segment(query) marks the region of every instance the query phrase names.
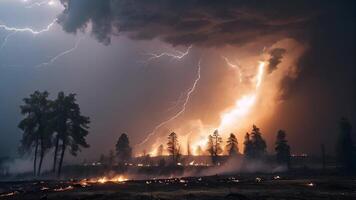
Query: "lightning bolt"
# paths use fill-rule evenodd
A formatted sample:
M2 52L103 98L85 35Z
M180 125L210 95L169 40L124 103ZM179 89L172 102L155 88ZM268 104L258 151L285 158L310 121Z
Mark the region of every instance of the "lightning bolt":
M168 112L174 109L180 104L184 101L184 94L188 93L187 92L186 90L186 92L182 92L178 98L177 100L171 102L171 104L172 106L165 111Z
M236 64L231 63L227 57L222 56L222 57L225 61L227 64L228 65L233 68L237 68L238 69L239 77L239 82L241 83L243 80L243 75L241 71L241 68L239 64L236 65Z
M9 38L17 33L18 32L13 32L9 34L4 38L3 42L0 47L0 50L2 50L5 46Z
M26 32L30 33L34 35L36 35L46 32L48 32L51 28L57 21L57 18L55 19L49 24L48 24L46 28L39 30L35 30L31 28L27 27L23 28L10 27L6 25L2 24L0 24L0 29L3 29L7 31L18 32Z
M181 51L175 50L175 53L164 52L159 54L153 54L155 53L147 54L151 56L147 59L147 62L149 62L155 59L158 59L164 57L171 57L171 59L176 60L180 60L185 57L185 56L189 54L190 51L193 46L194 45L190 45L187 49L187 50L183 52Z
M47 62L42 63L34 67L36 67L37 68L42 67L53 64L56 60L76 50L78 47L81 41L84 37L80 37L76 42L74 46L74 47L71 48L62 52L55 56Z
M10 37L16 33L21 32L25 32L30 33L34 35L37 35L46 32L48 32L51 28L57 21L57 19L54 19L51 23L46 26L46 28L39 30L35 30L31 28L27 27L23 28L10 27L6 25L2 24L0 24L0 29L4 29L4 30L13 32L6 36L1 46L0 45L0 50L4 47L9 38ZM60 53L52 58L47 62L42 63L35 66L37 68L45 66L52 64L57 60L62 57L76 50L78 47L83 37L82 37L78 39L73 47ZM38 4L42 4L44 2L37 2Z
M36 6L38 6L38 7L43 5L46 4L50 4L48 3L52 1L45 0L47 1L35 2L25 7L28 8L32 8Z
M183 105L182 104L182 109L173 116L167 120L162 122L155 127L152 132L147 135L147 136L141 143L137 144L137 146L145 144L151 137L155 135L156 131L170 122L176 119L184 113L186 109L186 107L190 100L192 95L194 92L199 81L201 77L201 58L198 63L198 65L197 76L192 85L188 90L188 91L186 94L186 96Z

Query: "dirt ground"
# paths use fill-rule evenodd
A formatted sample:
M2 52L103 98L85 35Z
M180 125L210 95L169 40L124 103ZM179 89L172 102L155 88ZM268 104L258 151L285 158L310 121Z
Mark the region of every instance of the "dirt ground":
M102 183L84 183L76 180L66 181L41 181L19 182L6 182L0 183L0 199L39 200L37 199L62 200L122 200L145 199L176 200L180 199L203 200L211 200L228 199L245 200L245 199L256 200L317 200L321 199L356 200L356 179L349 177L326 177L314 179L293 179L276 176L262 177L249 177L227 176L223 177L217 176L205 177L181 178L133 181L129 181L117 183L110 182Z

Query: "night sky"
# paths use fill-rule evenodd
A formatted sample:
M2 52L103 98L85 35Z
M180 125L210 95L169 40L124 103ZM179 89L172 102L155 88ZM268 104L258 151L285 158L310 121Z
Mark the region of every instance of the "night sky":
M286 129L293 153L319 154L320 144L325 142L327 153L333 153L339 118L347 117L356 128L356 91L355 32L356 8L355 1L319 1L309 0L289 1L275 0L271 1L157 0L77 0L43 1L0 0L0 24L8 27L42 29L55 20L50 29L39 34L23 31L6 30L0 27L0 156L16 156L21 134L17 126L21 118L19 106L24 98L36 90L49 90L53 99L59 91L76 94L83 113L91 118L90 133L87 139L91 147L80 154L79 159L94 159L113 148L120 134L127 131L133 146L142 142L158 125L175 116L179 115L156 130L148 141L137 147L137 151L148 150L158 144L166 144L166 135L174 130L180 135L183 143L188 138L194 143L218 127L223 136L233 132L237 134L241 146L243 135L255 124L260 127L272 153L276 131ZM227 126L222 123L223 117L237 106L236 101L255 94L253 103L247 111L235 118ZM258 85L259 62L265 62L261 85ZM165 55L153 59L152 54L158 55L165 52L174 55L187 54L179 58ZM227 64L227 58L234 66Z

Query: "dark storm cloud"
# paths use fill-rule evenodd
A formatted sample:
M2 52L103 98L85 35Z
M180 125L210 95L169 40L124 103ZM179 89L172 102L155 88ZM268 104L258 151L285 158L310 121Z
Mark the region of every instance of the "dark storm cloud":
M271 122L272 130L279 129L282 123L290 129L295 144L300 143L301 148L308 146L299 138L308 137L314 134L316 129L321 133L329 133L333 126L341 116L348 116L355 124L356 102L355 41L355 1L295 0L296 1L278 0L263 1L259 0L242 1L214 0L109 0L62 0L65 10L59 17L59 22L65 31L72 33L83 30L90 25L94 37L99 41L108 45L112 36L122 34L136 40L149 40L157 38L173 45L196 45L207 47L226 45L235 45L240 46L253 42L262 43L267 46L286 37L290 37L308 45L308 49L298 62L299 74L297 78L287 77L281 81L280 98L284 100L283 108L278 112L275 122ZM216 91L224 91L226 87L215 85L216 89L200 91L199 96L193 99L202 109L209 110L211 105L217 105L214 98L210 96ZM283 55L282 50L275 50L270 61L270 72L279 65ZM318 142L323 138L331 143L335 135L319 136L310 139L309 149L313 148L312 142ZM200 97L211 97L211 103L202 104ZM214 76L215 69L202 77ZM206 115L197 111L193 113L199 117ZM218 77L224 80L224 73ZM215 121L209 117L206 121Z
M231 44L242 45L255 40L258 38L267 36L276 40L283 36L294 37L303 35L303 30L306 24L323 10L324 4L317 1L284 1L279 0L269 1L231 1L225 0L221 1L207 0L183 0L179 1L167 0L156 1L144 0L60 0L66 9L59 17L59 22L67 32L75 32L88 26L89 22L92 26L92 34L101 42L108 44L112 35L123 33L134 39L143 40L157 38L175 45L188 45L195 44L205 46L217 46L227 44Z
M277 65L281 63L282 61L283 56L286 52L286 49L280 48L274 48L269 52L270 56L268 67L268 72L270 73L274 71L277 67Z

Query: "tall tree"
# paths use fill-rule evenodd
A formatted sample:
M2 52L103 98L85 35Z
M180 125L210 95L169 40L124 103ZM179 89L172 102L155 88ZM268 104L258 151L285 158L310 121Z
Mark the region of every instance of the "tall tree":
M177 134L173 132L171 133L170 133L168 137L167 148L168 153L169 153L172 157L173 162L177 163L180 156L180 148Z
M266 154L266 150L267 146L265 141L262 136L262 134L257 126L253 125L253 128L251 133L252 151L252 158L254 158L258 159L263 158Z
M196 153L195 151L196 155L201 156L203 155L203 151L201 146L199 144L196 149Z
M118 162L122 164L131 160L132 154L132 149L130 146L129 139L127 135L128 134L123 133L119 138L116 145L116 150L118 161Z
M53 107L53 115L54 117L53 122L55 130L57 134L55 138L54 168L52 168L56 169L57 157L58 151L60 151L60 155L57 174L58 178L60 176L64 158L65 153L67 148L72 156L77 156L78 151L81 151L81 148L88 148L89 146L87 143L85 138L88 134L89 125L90 121L88 117L81 115L80 107L76 102L75 94L66 95L61 91L54 102Z
M157 156L159 157L163 156L164 148L162 144L160 145L159 146L157 150Z
M219 130L215 130L213 134L214 135L209 135L208 145L208 149L207 149L212 159L213 164L215 164L217 163L219 154L222 152L221 143L222 143L222 139L219 134L218 131Z
M288 166L289 168L290 162L290 158L291 156L290 151L290 147L286 139L286 135L285 131L281 130L279 130L277 134L276 142L275 143L276 159L279 164L283 164Z
M51 133L50 119L51 103L48 99L49 93L45 91L46 92L42 92L36 91L27 98L23 98L24 105L20 106L21 112L25 117L19 124L19 128L24 131L20 149L23 151L31 151L34 147L34 175L40 175L41 171L43 159L47 151L51 146ZM36 172L37 158L39 152L40 160L38 165L37 174Z
M191 154L191 149L189 139L187 141L187 156L190 156Z
M247 132L245 135L244 144L244 154L245 158L249 159L250 158L252 157L252 142L250 136L251 135Z
M338 160L338 161L342 166L344 169L349 170L356 170L356 150L353 142L351 132L352 134L352 127L350 123L346 118L342 118L339 123L339 134L337 143L336 148L336 153Z
M239 154L238 143L236 136L232 133L231 133L227 141L226 149L227 149L229 156L237 156L235 155Z
M110 150L109 152L108 159L108 164L110 168L114 165L115 161L115 155L114 150Z

